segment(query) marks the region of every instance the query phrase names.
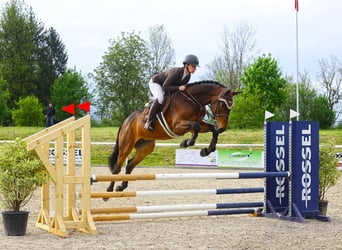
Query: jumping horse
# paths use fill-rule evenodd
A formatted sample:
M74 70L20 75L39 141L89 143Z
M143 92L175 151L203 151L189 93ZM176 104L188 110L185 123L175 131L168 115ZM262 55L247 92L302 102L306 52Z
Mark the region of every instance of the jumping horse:
M126 174L130 174L136 166L149 154L154 150L155 144L155 140L165 140L173 138L173 136L181 136L191 131L192 136L188 139L183 140L180 145L182 147L194 146L198 133L212 132L213 137L208 148L205 148L200 151L201 156L206 156L215 151L219 133L222 133L227 128L229 115L230 111L234 104L233 97L240 92L236 92L229 89L225 86L215 81L201 81L188 84L185 91L178 91L171 97L167 98L169 101L162 110L163 116L172 134L168 133L157 119L154 122L155 127L153 132L144 129L144 125L146 120L147 109L136 111L127 117L119 128L114 149L108 159L110 169L112 174L119 174L124 163L134 148L136 152L127 162L126 169ZM206 113L205 105L209 105L216 125L209 124L203 121L203 118ZM116 191L123 191L128 185L128 181L123 181L120 186L116 186ZM111 182L107 190L109 192L113 191L115 183Z

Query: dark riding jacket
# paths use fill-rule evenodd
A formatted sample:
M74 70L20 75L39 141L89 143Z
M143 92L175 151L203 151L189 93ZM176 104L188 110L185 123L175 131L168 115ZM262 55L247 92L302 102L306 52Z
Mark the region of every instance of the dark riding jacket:
M179 86L187 84L189 82L191 75L189 74L183 79L182 80L185 71L185 67L175 67L166 71L156 74L152 76L152 81L161 85L163 89L166 93L170 93L174 92L178 90Z
M55 109L54 107L50 107L50 106L46 108L43 113L45 115L48 117L52 117L55 116Z

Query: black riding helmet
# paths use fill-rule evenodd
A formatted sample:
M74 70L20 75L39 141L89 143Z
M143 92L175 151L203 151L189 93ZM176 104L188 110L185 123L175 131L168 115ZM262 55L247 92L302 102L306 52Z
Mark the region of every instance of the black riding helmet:
M183 62L184 66L185 64L189 64L193 65L197 67L199 66L199 60L197 56L193 55L187 55L184 60Z

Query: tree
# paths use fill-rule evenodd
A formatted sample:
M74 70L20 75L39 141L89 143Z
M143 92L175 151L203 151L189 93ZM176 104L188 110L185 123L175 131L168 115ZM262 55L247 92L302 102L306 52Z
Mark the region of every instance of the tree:
M38 98L37 98L33 96L27 96L29 97L22 98L21 97L16 106L18 107L18 108L12 111L13 120L16 126L40 126L43 124L44 120L44 116L42 112L43 108L41 104L39 102Z
M336 112L335 119L335 123L339 116L342 112L341 104L339 108L336 106L341 102L342 98L342 69L338 67L338 61L335 56L331 56L330 59L325 59L323 58L319 60L320 71L318 75L318 80L319 80L324 92L323 93L326 98L327 98L330 108Z
M239 127L246 126L247 128L256 127L263 127L263 116L266 109L272 113L279 112L279 108L286 99L286 87L287 83L285 79L283 78L279 69L277 61L270 56L263 55L255 60L253 64L246 68L242 77L241 80L246 88L243 89L243 93L236 97L234 111L230 119L230 124ZM241 124L241 120L246 120L245 125Z
M318 121L320 125L320 128L327 128L331 127L334 122L335 115L333 111L329 105L327 98L322 95L319 95L316 89L313 88L310 78L307 72L302 73L304 74L299 74L299 84L298 88L299 92L300 116L300 120L311 120ZM287 97L280 109L280 120L289 120L289 109L296 109L296 85L293 83L289 83L287 86Z
M286 96L286 86L287 82L282 76L280 69L279 69L277 61L271 57L270 53L268 56L264 55L261 56L256 59L253 64L248 67L244 72L244 75L240 78L246 87L248 93L258 96L259 100L259 104L260 108L269 110L271 112L275 110L275 107L279 107L283 102Z
M56 31L52 27L48 30L44 30L44 24L37 20L32 9L25 5L24 1L18 0L11 0L5 6L1 13L0 26L0 72L9 85L10 100L8 104L11 109L15 107L16 102L21 98L31 95L37 96L42 103L47 103L50 96L50 90L52 85L56 78L62 74L66 68L67 58L65 47L61 41Z
M241 81L241 77L243 73L244 68L248 66L251 61L253 60L255 52L254 53L255 48L254 31L251 27L246 24L238 24L235 28L231 33L227 28L225 31L222 40L223 44L222 49L218 56L216 56L214 60L208 67L210 72L209 77L214 79L224 84L229 88L234 89L240 89L243 87Z
M7 120L10 115L10 111L7 105L7 103L9 99L9 92L7 83L0 75L0 126L5 125Z
M34 74L36 67L35 57L34 57L36 49L34 42L34 37L39 29L36 25L32 17L32 13L22 1L12 0L5 7L2 13L0 24L0 72L3 77L8 83L10 96L9 107L13 108L20 97L24 97L35 94L37 90L37 86L34 84L35 80L35 74Z
M148 42L147 42L150 55L151 55L150 70L150 75L154 74L154 73L163 71L175 64L175 50L172 45L172 41L170 37L166 31L164 25L153 25L148 30Z
M47 105L49 101L51 93L50 94L51 88L55 80L65 72L68 58L67 54L65 50L65 46L62 42L59 35L55 29L51 27L43 33L40 40L37 41L38 51L37 50L38 59L37 82L38 89L37 94L38 97L43 104Z
M129 33L122 32L119 38L111 40L108 50L103 57L103 60L95 70L92 76L97 85L99 99L97 107L99 111L100 118L110 121L115 125L119 125L129 114L138 109L142 108L144 104L148 99L148 91L147 82L150 77L149 70L149 59L150 59L146 42L133 32Z
M78 71L74 70L67 70L64 74L57 79L56 80L52 87L51 94L51 100L56 110L56 120L62 120L71 116L67 113L61 110L62 107L69 105L73 103L77 105L86 101L91 100L92 96L89 92L88 87L84 79ZM81 111L77 110L76 116L80 116L82 115Z
M242 93L234 97L234 106L232 111L229 117L229 128L240 128L238 129L246 128L262 128L262 123L264 119L264 110L260 109L258 105L259 100L258 96L249 94L249 93L243 91Z
M331 128L335 121L335 114L333 110L332 110L328 100L325 96L319 96L314 99L314 101L313 106L311 114L311 120L318 121L321 129L327 129Z

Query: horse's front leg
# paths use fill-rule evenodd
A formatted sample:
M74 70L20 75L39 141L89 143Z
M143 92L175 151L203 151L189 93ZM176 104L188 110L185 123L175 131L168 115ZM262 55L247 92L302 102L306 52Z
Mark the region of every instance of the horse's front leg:
M212 130L212 139L208 147L209 148L205 148L201 149L200 154L202 157L205 156L209 155L210 153L215 151L216 149L216 145L218 140L218 136L219 134L216 130Z
M191 137L188 139L183 140L180 145L182 147L187 147L195 145L195 142L198 136L200 129L200 124L197 122L192 122L191 124L191 128L193 132Z

